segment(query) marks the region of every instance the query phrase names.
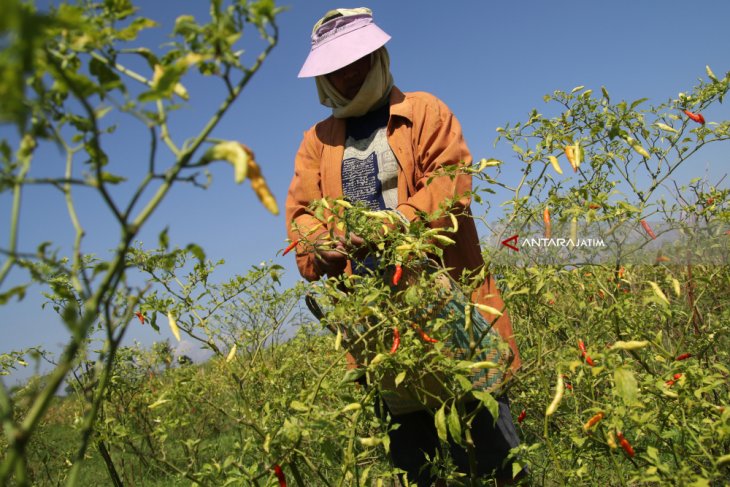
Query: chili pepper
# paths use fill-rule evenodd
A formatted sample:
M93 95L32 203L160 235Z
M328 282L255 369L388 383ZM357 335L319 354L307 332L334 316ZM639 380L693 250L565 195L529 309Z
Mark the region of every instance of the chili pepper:
M558 374L558 378L556 388L556 392L553 400L546 410L545 415L550 416L556 412L558 406L562 399L564 391L564 382L561 374Z
M141 324L144 324L145 322L145 316L140 312L136 312L134 313L139 320Z
M572 383L570 382L568 377L566 376L568 375L563 374L562 376L565 382L565 388L572 391L573 389Z
M522 423L526 416L526 411L524 408L519 415L517 419L518 423Z
M671 260L670 258L666 256L661 255L656 257L655 262L656 263L670 262Z
M395 270L392 279L392 285L397 286L402 276L403 270L401 264L396 264L395 266Z
M545 224L545 238L550 238L551 236L551 223L550 216L549 207L546 206L543 212L543 220Z
M607 442L608 446L612 449L616 449L617 447L613 431L609 431L607 437Z
M684 112L689 118L695 122L703 125L706 123L704 118L702 114L698 113L694 113L688 110L684 110Z
M653 231L649 225L646 221L642 219L640 222L642 226L646 232L652 239L656 239L656 236Z
M436 343L440 341L436 339L429 336L422 328L415 324L411 325L419 334L422 340L429 343Z
M618 439L621 446L630 457L634 457L635 456L635 452L630 443L626 439L623 435L619 430L616 434L616 436Z
M588 208L591 209L597 209L601 208L601 205L596 203L590 203L589 205L588 203Z
M260 167L255 161L253 153L246 146L242 144L244 150L247 150L249 156L248 165L248 176L252 188L264 206L274 215L278 215L279 211L277 203L266 182L262 175Z
M558 159L554 156L549 156L548 158L554 170L559 174L563 174L563 172L559 164Z
M693 356L692 355L691 353L683 353L675 358L675 361L680 361L685 360Z
M682 374L680 373L676 373L673 375L673 379L666 381L667 386L669 387L673 386L675 382L681 378Z
M714 198L707 198L706 203L708 205L712 205L714 202Z
M574 171L575 172L577 172L578 166L576 159L576 157L575 146L570 146L570 145L565 147L565 153L568 160L570 164Z
M282 256L284 256L296 247L299 242L299 240L294 240L285 248L282 254Z
M397 327L393 327L393 342L390 351L391 354L395 353L399 347L400 343L400 333Z
M279 484L280 487L287 487L287 484L285 475L281 467L277 464L276 463L273 467L274 472L276 477L277 477Z
M583 430L586 432L595 425L602 420L604 416L604 412L598 412L598 413L589 419L583 426Z
M582 340L578 340L579 349L581 350L581 354L583 358L584 358L587 364L591 366L594 366L595 364L591 357L587 354L586 348Z

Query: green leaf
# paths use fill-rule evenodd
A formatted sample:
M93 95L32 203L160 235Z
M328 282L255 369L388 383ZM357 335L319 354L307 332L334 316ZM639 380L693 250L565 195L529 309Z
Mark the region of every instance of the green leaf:
M448 417L448 428L452 438L457 444L463 444L462 437L462 431L461 424L457 408L454 403L450 409Z
M366 374L365 369L359 368L355 369L351 369L346 372L342 379L340 385L345 384L357 381L359 379Z
M135 40L141 30L159 26L158 24L152 20L144 17L139 17L134 20L130 25L122 29L117 32L117 37L122 40L127 41Z
M648 98L643 98L636 100L631 104L629 109L632 110L642 103L648 100Z
M108 172L102 172L101 174L101 178L102 182L103 182L111 184L118 184L127 180L125 177L112 174Z
M434 421L439 439L443 442L447 442L448 438L447 427L445 415L445 405L444 403L436 413L434 417Z
M168 250L169 246L169 234L168 236L169 227L165 227L160 233L158 236L158 244L160 249Z
M0 305L4 305L13 297L17 296L18 301L22 301L25 296L25 292L28 285L20 285L22 286L17 286L4 293L0 294Z
M203 249L198 244L191 243L187 245L186 250L192 254L197 258L201 265L205 263L206 255Z
M484 391L472 391L472 395L478 400L481 401L493 417L493 422L495 425L499 415L499 405L495 398L488 392Z
M296 400L293 400L290 404L290 408L295 411L298 412L308 412L310 408L308 406L301 402Z
M629 406L636 406L641 405L638 399L638 385L635 377L632 371L625 367L619 367L614 372L615 391L622 399L625 404Z

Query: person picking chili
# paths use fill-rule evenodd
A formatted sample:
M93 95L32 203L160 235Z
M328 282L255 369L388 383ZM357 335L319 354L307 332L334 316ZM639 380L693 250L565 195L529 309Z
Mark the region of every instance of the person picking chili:
M458 216L458 230L452 237L455 243L444 249L443 262L457 280L464 270L475 271L484 265L475 224L469 210L472 179L469 173L458 171L454 177L435 175L447 166L469 166L472 160L457 119L440 99L425 92L403 92L395 86L390 69L390 57L385 45L391 37L375 24L371 10L367 8L339 8L328 12L313 27L310 51L299 73L300 78L314 78L320 103L331 109L331 115L306 131L295 158L294 171L286 202L287 233L290 241L314 240L315 244L297 246L296 263L302 276L311 281L355 271L358 264L349 257L368 242L356 235L325 247L328 236L336 228L323 228L309 207L312 202L321 198L346 199L374 210L393 210L409 223L418 220L420 214L434 214L444 201L455 201L452 213ZM440 446L432 411L423 410L391 417L391 422L400 426L390 432L390 454L395 466L406 471L410 483L429 487L437 480L430 475L427 458L433 458ZM520 444L505 395L498 399L499 415L495 423L486 408L480 411L472 425L480 476L494 474L500 485L512 482L512 465L506 460L510 449ZM505 309L495 282L490 275L473 294L470 300L496 309ZM519 369L520 361L508 314L504 312L496 321L494 327L509 345L513 353L512 371ZM468 454L456 444L450 444L453 459L460 471L469 472ZM433 227L451 227L451 217L447 215L428 223Z

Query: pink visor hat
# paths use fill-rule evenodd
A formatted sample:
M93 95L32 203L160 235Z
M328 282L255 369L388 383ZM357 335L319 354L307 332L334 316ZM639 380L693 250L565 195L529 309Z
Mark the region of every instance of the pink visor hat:
M382 30L374 23L371 14L358 14L349 16L337 17L321 25L312 35L311 41L312 45L310 52L298 75L299 78L319 76L335 71L359 59L383 46L391 37Z

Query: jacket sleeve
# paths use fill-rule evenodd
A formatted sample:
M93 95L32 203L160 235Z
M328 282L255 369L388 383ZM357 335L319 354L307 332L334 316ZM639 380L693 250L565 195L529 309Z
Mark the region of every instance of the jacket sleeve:
M286 204L287 235L291 241L298 240L302 242L308 241L312 242L321 234L326 233L326 225L314 216L307 206L314 200L322 198L320 163L321 151L316 146L315 126L306 131L295 158L294 175L290 184ZM309 281L314 281L321 277L316 271L314 265L314 254L309 252L305 243L300 243L296 249L296 262L302 276Z
M398 205L398 209L411 221L415 220L420 212L433 215L447 200L453 200L450 208L468 208L470 201L471 175L460 173L442 173L442 170L456 169L448 166L465 166L471 164L472 159L463 137L460 123L444 103L435 97L424 93L418 94L422 101L414 111L412 134L415 168L415 192L404 202ZM431 226L442 227L451 225L449 217L441 217L431 222Z

